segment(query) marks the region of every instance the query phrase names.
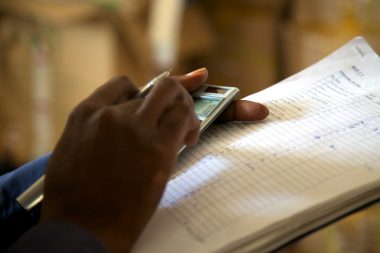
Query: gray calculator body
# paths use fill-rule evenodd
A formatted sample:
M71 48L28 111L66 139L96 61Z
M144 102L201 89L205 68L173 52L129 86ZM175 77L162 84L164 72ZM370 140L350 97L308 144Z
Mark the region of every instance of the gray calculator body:
M226 86L208 85L203 85L202 87L195 91L190 94L193 98L195 111L201 123L200 129L200 133L204 132L217 118L239 94L239 89L235 87ZM180 153L187 147L183 145L179 152Z
M239 89L235 87L224 86L210 85L203 85L202 87L191 94L193 98L194 102L194 108L197 115L201 122L201 126L200 131L201 133L207 129L211 124L227 107L237 96L239 93Z

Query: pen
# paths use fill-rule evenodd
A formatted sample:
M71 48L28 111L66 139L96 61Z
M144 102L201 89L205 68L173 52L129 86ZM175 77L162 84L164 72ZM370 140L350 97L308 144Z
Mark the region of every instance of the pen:
M146 96L151 90L156 82L164 78L169 76L171 71L171 69L166 71L165 71L159 75L155 77L144 86L140 91L140 92L137 96L137 98L142 98Z
M22 193L16 198L17 202L26 210L29 211L42 202L43 198L43 187L44 183L45 175L42 175L41 177ZM171 70L168 70L155 77L146 84L140 91L141 92L137 94L136 98L144 98L151 90L156 82L170 75Z

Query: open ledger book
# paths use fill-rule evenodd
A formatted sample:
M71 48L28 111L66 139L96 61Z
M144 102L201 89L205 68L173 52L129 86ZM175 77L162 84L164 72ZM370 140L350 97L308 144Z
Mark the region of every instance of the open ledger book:
M261 122L234 122L212 126L201 138L200 144L183 152L178 163L178 170L169 183L159 207L132 252L178 253L211 252L266 252L271 251L302 235L322 226L380 197L380 59L362 38L356 38L326 58L301 72L267 89L245 98L266 104L270 110L269 118Z

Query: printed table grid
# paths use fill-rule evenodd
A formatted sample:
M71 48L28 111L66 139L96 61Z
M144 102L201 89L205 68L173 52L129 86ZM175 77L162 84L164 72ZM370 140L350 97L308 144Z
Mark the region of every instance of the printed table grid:
M252 124L244 123L235 123L215 126L203 135L199 145L186 151L178 162L179 171L168 184L161 206L197 240L202 241L220 229L250 213L260 211L271 205L295 196L333 178L356 169L370 168L370 163L380 160L376 152L380 146L380 106L367 98L363 90L355 90L351 87L344 90L338 85L347 81L347 77L342 71L315 83L294 95L272 101L268 105L272 113L266 121ZM351 166L341 166L341 161L351 161ZM376 158L368 160L371 156Z

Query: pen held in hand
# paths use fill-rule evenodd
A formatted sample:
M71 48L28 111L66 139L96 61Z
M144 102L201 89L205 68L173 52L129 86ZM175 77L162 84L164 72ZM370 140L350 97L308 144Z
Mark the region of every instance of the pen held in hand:
M171 70L167 70L154 78L150 81L141 89L139 94L135 97L138 98L143 98L148 95L152 88L153 88L154 84L160 80L169 76Z

